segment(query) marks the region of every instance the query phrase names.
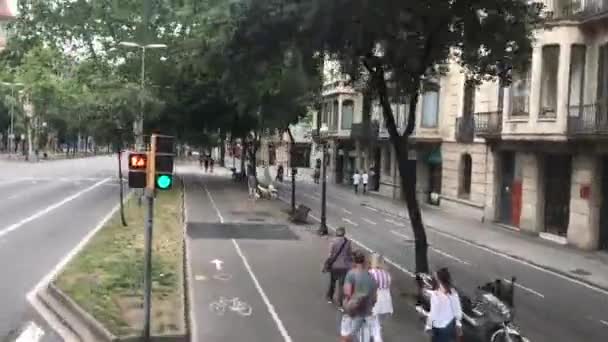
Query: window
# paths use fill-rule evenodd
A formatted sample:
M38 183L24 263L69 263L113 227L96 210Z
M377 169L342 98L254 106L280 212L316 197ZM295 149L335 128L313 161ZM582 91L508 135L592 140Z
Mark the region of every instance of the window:
M425 85L424 90L422 102L422 118L421 123L422 127L429 128L433 128L437 127L438 121L439 90L439 86L435 83L430 83Z
M354 102L351 100L347 100L343 102L342 107L342 121L341 128L344 129L350 129L352 125L353 121L354 107Z
M529 66L526 70L520 71L513 71L512 82L510 89L511 112L511 116L529 116L529 100L530 92L531 74Z
M581 108L584 104L584 77L585 69L586 49L585 45L572 45L571 50L570 72L569 79L569 116L579 116Z
M460 163L460 172L459 197L468 199L470 198L471 188L472 166L472 160L470 154L467 153L462 155Z
M543 46L542 53L541 87L541 103L539 117L552 117L556 116L557 100L558 72L560 47L556 45Z
M334 100L333 103L333 111L334 115L333 119L332 124L333 129L337 129L338 125L339 113L339 104L337 100Z
M471 80L466 80L465 83L464 88L463 111L462 116L465 117L470 116L474 113L475 95L475 85Z
M391 172L391 147L392 146L388 145L384 148L383 163L383 170L385 174L390 174Z
M599 50L598 67L598 77L597 98L598 106L604 111L606 110L608 103L608 43L601 46Z

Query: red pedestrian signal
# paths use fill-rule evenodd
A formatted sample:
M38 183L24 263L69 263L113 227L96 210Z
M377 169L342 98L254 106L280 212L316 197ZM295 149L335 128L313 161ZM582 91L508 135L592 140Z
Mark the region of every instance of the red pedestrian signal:
M132 170L145 170L147 166L147 155L144 153L130 153L129 156L129 169Z
M147 154L140 152L133 152L129 153L128 162L129 172L128 183L130 188L146 188L146 182L147 160Z

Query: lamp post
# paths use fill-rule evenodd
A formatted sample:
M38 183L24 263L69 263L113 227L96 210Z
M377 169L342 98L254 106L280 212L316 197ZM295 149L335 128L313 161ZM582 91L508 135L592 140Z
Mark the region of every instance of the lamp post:
M138 48L142 50L141 57L141 74L140 78L141 86L141 90L142 96L140 96L140 113L139 118L135 121L134 126L134 133L136 137L136 148L139 150L143 150L144 144L143 138L144 108L143 92L145 88L145 51L148 49L156 49L167 48L167 45L163 44L151 44L143 45L133 42L123 42L125 41L119 43L120 46L127 47Z
M326 124L323 124L319 129L319 141L322 145L322 160L321 164L322 170L322 183L321 214L320 225L318 231L318 235L328 235L328 230L326 222L326 163L327 145L325 137L328 131L328 128Z
M15 101L14 103L15 95L14 97L15 88L24 86L24 84L17 82L1 82L2 85L7 86L11 88L11 95L13 99L13 102L11 103L10 114L10 118L9 137L8 142L9 154L12 154L12 146L14 139L14 115Z

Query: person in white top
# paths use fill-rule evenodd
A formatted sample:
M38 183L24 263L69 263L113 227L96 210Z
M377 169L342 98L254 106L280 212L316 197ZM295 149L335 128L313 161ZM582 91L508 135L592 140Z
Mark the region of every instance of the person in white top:
M368 175L367 171L364 170L362 176L361 174L361 178L363 185L363 193L366 194L368 181L369 176Z
M371 258L370 268L369 272L376 282L377 288L377 300L372 310L373 317L372 322L372 334L374 342L383 342L382 333L382 324L387 317L393 314L393 303L390 290L391 286L392 278L390 274L386 269L384 259L381 255L374 253Z
M358 187L360 182L361 176L358 170L357 169L355 173L353 176L353 182L355 194L359 193L358 192Z
M461 338L462 334L462 312L460 299L458 294L452 285L450 273L445 267L436 272L435 276L438 286L431 294L430 307L430 313L427 321L425 330L431 332L433 342L453 342L457 337Z

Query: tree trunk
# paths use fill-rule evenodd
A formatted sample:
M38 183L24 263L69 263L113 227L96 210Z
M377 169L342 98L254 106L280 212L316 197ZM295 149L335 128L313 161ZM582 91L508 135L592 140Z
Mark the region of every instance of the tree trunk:
M400 135L397 129L389 98L383 69L382 69L375 74L376 81L375 85L377 89L390 139L397 155L400 178L401 191L405 200L415 241L415 273L429 273L428 252L428 243L419 205L416 194L416 160L410 161L408 157L408 141L409 136L413 131L418 95L418 88L415 89L410 97L410 103L406 130L403 136Z
M223 134L221 135L220 150L220 156L219 165L222 167L226 166L225 165L225 135Z

